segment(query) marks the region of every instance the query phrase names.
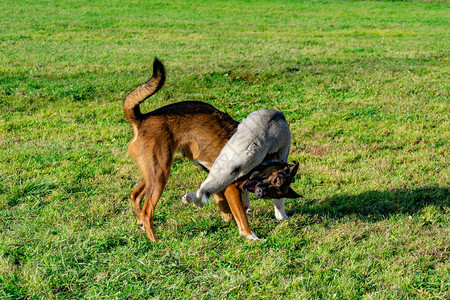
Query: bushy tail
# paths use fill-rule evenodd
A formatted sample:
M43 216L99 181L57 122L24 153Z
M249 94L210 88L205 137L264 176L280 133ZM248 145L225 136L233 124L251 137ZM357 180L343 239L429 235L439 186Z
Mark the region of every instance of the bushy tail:
M163 85L165 81L165 71L163 65L156 57L153 64L153 74L150 80L143 84L138 87L127 96L124 102L123 107L125 115L127 119L131 124L134 130L137 129L138 123L142 118L142 114L139 108L139 104L157 92Z

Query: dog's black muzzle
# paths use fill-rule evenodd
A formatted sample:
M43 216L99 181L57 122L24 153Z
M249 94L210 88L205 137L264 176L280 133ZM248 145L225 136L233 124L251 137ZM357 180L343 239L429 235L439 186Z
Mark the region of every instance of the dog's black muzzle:
M263 182L258 182L254 180L247 180L243 185L243 189L248 192L255 193L253 194L257 197L255 198L263 198L267 193L267 184Z
M266 190L263 186L262 188L261 185L257 185L255 188L255 192L254 193L257 199L258 198L263 198L266 194Z

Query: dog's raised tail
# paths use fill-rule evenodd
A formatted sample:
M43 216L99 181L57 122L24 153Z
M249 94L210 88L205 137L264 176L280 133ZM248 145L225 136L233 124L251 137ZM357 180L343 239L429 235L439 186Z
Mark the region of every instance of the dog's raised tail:
M138 105L157 92L163 85L165 81L165 72L163 64L156 57L153 64L153 74L151 78L145 83L139 86L128 95L125 100L123 106L124 112L127 119L131 124L133 126L133 130L135 130L138 122L142 119L142 114Z

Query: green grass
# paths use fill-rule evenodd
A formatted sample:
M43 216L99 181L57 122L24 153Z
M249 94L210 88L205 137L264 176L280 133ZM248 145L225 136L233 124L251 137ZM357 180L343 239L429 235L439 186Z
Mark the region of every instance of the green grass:
M450 5L441 1L413 2L257 1L169 1L5 1L0 2L0 251L0 299L96 298L159 299L213 298L300 299L450 299L450 143L449 61ZM282 110L287 117L293 136L291 159L299 160L301 168L294 188L305 197L285 201L290 222L277 222L273 216L272 201L252 199L253 211L249 218L252 229L267 241L251 242L239 236L235 223L223 223L212 204L202 209L181 206L181 196L199 185L206 175L178 155L175 160L171 176L155 215L158 243L151 243L137 227L128 196L140 177L126 151L132 130L123 117L121 103L129 91L149 78L155 55L164 62L168 73L165 88L143 106L145 111L182 100L204 100L240 120L253 110L265 108Z

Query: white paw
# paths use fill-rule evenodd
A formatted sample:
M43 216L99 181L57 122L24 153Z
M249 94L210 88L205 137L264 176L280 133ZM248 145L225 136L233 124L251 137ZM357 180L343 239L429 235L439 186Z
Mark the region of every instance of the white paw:
M245 237L249 240L262 240L253 233L250 235Z
M277 210L275 210L275 215L276 219L280 221L285 220L289 220L289 217L285 214L287 213Z
M274 204L275 216L277 220L289 220L289 218L286 214L285 212L284 199L274 199Z
M182 203L184 204L188 204L192 203L195 207L202 207L210 202L207 196L198 191L193 191L186 194L182 197Z
M182 203L186 205L190 204L191 202L189 199L189 198L188 194L185 194L182 198Z
M247 215L251 213L252 211L253 210L249 207L244 207L245 212Z
M189 204L193 203L195 207L196 206L200 206L201 204L200 198L199 200L196 195L198 193L195 191L193 191L186 194L182 197L182 203L185 204Z

